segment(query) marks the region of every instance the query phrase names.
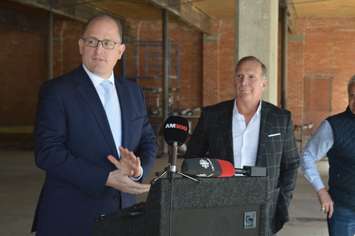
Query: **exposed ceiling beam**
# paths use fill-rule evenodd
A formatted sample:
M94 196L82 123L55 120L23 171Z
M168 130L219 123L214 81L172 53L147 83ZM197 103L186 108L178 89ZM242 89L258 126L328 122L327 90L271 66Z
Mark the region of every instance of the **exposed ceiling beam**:
M288 13L288 30L289 32L293 32L294 31L295 23L297 16L296 17L295 7L293 1L287 0L280 0L279 4L280 8L286 8Z
M187 4L184 2L179 1L175 0L173 5L171 0L147 0L160 8L165 9L170 13L176 16L186 23L195 27L199 30L205 33L210 34L212 33L212 28L213 22L214 20L209 16L196 8L191 4Z
M288 1L288 7L287 7L289 15L288 19L289 31L290 33L294 32L296 23L297 16L294 3L292 2L294 1Z
M18 2L18 3L30 6L43 9L49 11L51 11L56 14L60 15L80 21L85 22L93 16L102 13L102 11L100 11L94 8L87 5L82 1L83 2L77 1L69 1L72 3L69 5L63 3L67 3L67 1L63 1L61 5L60 3L62 2L54 1L57 3L52 6L50 5L50 1L42 0L13 0L14 2ZM88 2L87 0L85 3Z

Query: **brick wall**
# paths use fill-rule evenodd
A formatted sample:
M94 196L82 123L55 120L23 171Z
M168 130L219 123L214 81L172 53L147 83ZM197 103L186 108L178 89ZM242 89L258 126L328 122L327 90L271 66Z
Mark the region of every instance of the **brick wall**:
M235 60L235 41L234 20L225 20L223 21L219 21L213 28L215 33L211 35L205 35L203 43L203 106L214 104L234 97L234 88L233 84Z
M197 107L201 105L202 101L202 34L193 28L181 22L171 21L169 24L169 39L171 44L170 57L170 75L174 78L170 79L171 87L178 89L173 95L174 99L174 109L181 109ZM162 34L162 25L161 21L144 21L128 20L127 45L127 50L125 54L126 66L126 73L129 78L137 78L140 85L145 88L162 88L162 72L161 68L162 62L162 52L161 48ZM150 97L149 92L145 94ZM176 75L180 79L175 79Z
M0 89L0 126L14 126L33 125L34 121L39 89L41 84L48 79L48 12L14 3L4 1L0 1L0 39L2 43L2 49L0 52L0 63L6 68L0 71L1 84ZM61 17L54 16L53 67L54 76L58 76L71 70L80 64L81 59L78 50L77 44L83 25L82 23Z
M48 79L48 12L23 5L5 1L0 3L2 15L0 23L0 36L3 43L3 49L0 54L0 61L9 69L1 71L2 83L0 96L0 110L2 115L0 119L0 125L32 125L34 120L38 91L41 83ZM233 97L234 91L233 85L234 67L234 21L219 21L215 26L215 33L210 36L205 36L194 28L172 18L169 25L169 35L172 45L171 56L171 76L179 76L179 79L171 79L172 87L178 88L173 107L177 109L193 108L216 103ZM83 23L63 17L55 15L54 19L53 64L53 71L54 77L67 73L82 62L78 50L78 39L82 31ZM155 64L154 57L138 58L139 62L137 66L137 56L143 50L133 43L139 41L161 43L162 21L140 21L129 19L126 22L127 50L125 54L125 72L128 77L133 77L145 70L144 65L150 61ZM162 80L155 78L137 80L144 87L161 87ZM159 66L154 70L159 71L157 77L161 76L161 70ZM157 63L161 67L161 62Z
M0 39L1 43L0 58L0 63L3 67L0 71L1 84L0 89L0 126L27 125L32 125L34 120L35 110L39 85L46 79L47 71L46 61L47 57L47 37L46 30L47 14L39 10L19 6L1 0L0 5Z
M314 122L316 127L325 118L330 115L343 111L348 102L346 87L347 82L352 75L355 74L355 40L355 18L303 18L297 20L297 26L295 32L290 36L289 47L288 100L288 107L293 113L297 123Z
M55 16L54 21L53 52L53 76L56 77L72 70L81 64L81 57L79 53L78 45L78 41L81 35L84 25L84 23L69 19L59 16Z
M180 69L180 79L179 83L180 89L180 99L178 103L179 108L183 108L203 106L214 104L224 100L233 98L234 94L233 80L234 76L235 49L234 30L234 20L224 20L217 23L213 28L214 32L212 35L203 35L191 27L179 22L171 22L169 25L169 36L175 46L176 45L179 51ZM128 20L129 28L128 36L130 40L151 41L161 41L161 22L138 21ZM143 74L142 62L138 69L131 66L136 64L136 59L137 49L128 44L126 55L127 75L139 74L138 70ZM151 80L141 80L139 83L146 87L153 86L161 86L161 81L149 79ZM172 81L175 86L178 81ZM174 72L174 63L171 68ZM140 58L141 63L143 58Z
M288 39L289 40L288 47L288 76L286 96L286 105L288 110L292 111L292 116L294 123L298 125L302 124L303 120L304 100L303 101L304 95L304 79L304 34L302 30L303 28L303 21L297 18L297 23L296 27L298 27L293 34L289 34Z

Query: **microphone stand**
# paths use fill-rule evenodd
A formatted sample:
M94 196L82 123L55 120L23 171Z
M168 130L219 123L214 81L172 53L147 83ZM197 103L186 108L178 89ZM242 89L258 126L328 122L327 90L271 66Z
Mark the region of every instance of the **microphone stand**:
M174 205L173 207L174 201L174 180L177 175L180 176L184 177L196 182L200 182L199 180L192 177L181 172L177 171L176 162L177 162L177 158L178 142L174 141L172 145L172 151L170 156L169 154L169 166L165 168L165 169L157 178L153 179L152 184L154 184L157 180L166 176L169 178L170 184L170 194L169 215L169 236L173 236L173 225Z
M171 155L169 155L169 166L165 168L163 172L158 175L158 177L154 178L151 183L153 184L158 180L163 177L168 176L170 181L171 182L173 178L177 175L184 177L196 182L199 182L199 180L183 173L178 171L176 166L177 158L178 143L175 141L174 141L171 148L172 148Z

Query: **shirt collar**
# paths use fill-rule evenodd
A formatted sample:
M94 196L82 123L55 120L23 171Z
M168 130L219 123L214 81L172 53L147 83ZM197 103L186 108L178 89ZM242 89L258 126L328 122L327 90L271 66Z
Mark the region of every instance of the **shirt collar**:
M236 104L236 98L234 101L233 116L236 116L238 120L239 119L244 119L244 117L238 110L238 108ZM261 111L261 107L262 103L260 100L259 103L256 113L252 116L255 117L253 116L257 117L260 116Z
M114 84L112 85L116 84L114 82L114 76L113 71L111 74L109 78L108 79L104 79L101 77L89 71L85 65L83 63L82 65L85 71L88 75L90 79L93 83L96 88L101 82L102 82L106 80L108 80Z

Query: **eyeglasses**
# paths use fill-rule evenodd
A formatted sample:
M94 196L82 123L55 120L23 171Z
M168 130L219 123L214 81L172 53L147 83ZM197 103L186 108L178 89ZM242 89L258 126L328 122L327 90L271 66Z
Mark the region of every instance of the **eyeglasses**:
M100 45L98 44L101 43L102 47L106 49L114 49L117 43L118 44L120 43L110 40L106 39L102 40L97 40L99 39L88 37L90 38L81 38L85 43L86 46L96 48Z

